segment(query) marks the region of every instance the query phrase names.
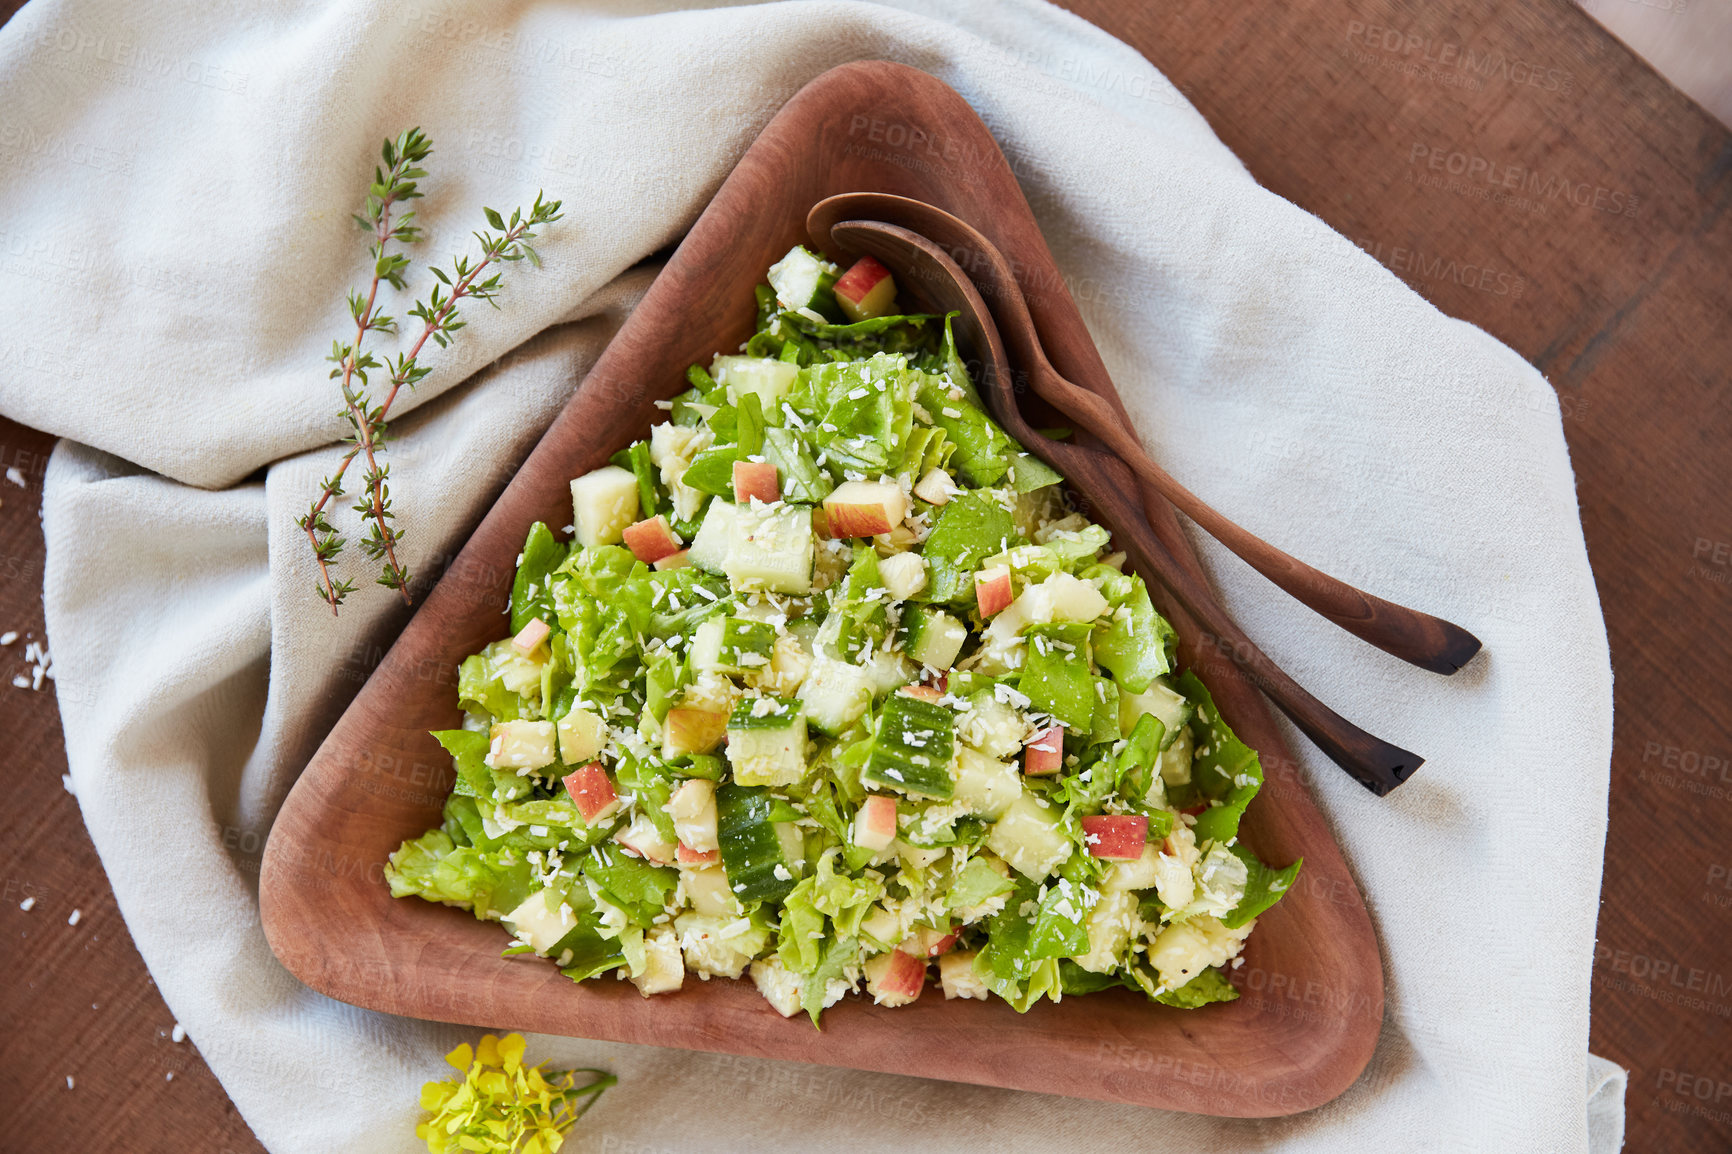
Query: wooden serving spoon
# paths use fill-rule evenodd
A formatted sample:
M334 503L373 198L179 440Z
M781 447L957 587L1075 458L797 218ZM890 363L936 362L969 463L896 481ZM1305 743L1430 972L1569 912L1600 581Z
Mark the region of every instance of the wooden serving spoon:
M1368 594L1295 558L1225 518L1154 462L1135 438L1124 415L1108 399L1066 380L1049 362L1011 266L993 244L970 225L944 210L920 201L883 193L851 193L830 197L811 209L807 227L815 240L833 235L835 225L846 218L898 224L932 240L951 254L964 253L982 296L991 298L1003 341L1026 371L1035 392L1066 417L1107 446L1145 482L1274 584L1329 620L1375 646L1421 668L1447 675L1459 670L1482 646L1477 637L1451 622Z
M1379 797L1407 780L1424 759L1359 729L1310 694L1262 653L1225 613L1209 589L1182 566L1151 529L1116 456L1096 447L1048 439L1029 427L1017 407L1009 362L991 314L972 282L939 246L909 229L874 221L839 221L830 231L835 242L851 251L873 255L899 277L899 283L933 312L958 312L955 331L964 357L980 367L981 391L995 420L1028 450L1084 489L1098 516L1140 568L1162 580L1190 613L1231 646L1232 655L1254 682L1324 753Z

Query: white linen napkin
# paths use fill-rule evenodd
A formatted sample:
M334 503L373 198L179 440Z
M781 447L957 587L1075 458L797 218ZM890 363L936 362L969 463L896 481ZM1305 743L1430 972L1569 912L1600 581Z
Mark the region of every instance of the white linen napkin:
M1252 530L1376 592L1466 623L1489 653L1449 680L1411 669L1322 623L1207 541L1202 547L1228 605L1270 654L1347 716L1430 759L1393 798L1375 800L1294 734L1295 747L1371 904L1384 947L1389 994L1379 1050L1364 1078L1332 1104L1290 1119L1235 1121L756 1060L537 1036L530 1057L614 1068L623 1080L587 1118L572 1151L903 1149L933 1140L961 1150L1153 1149L1614 1151L1621 1144L1623 1071L1587 1053L1589 976L1604 837L1612 708L1608 655L1554 396L1538 372L1481 331L1441 315L1320 221L1258 187L1173 88L1135 52L1072 16L1034 1L782 4L678 11L650 3L234 3L131 6L116 0L35 0L0 33L0 412L63 436L45 482L46 601L73 780L128 925L164 996L261 1140L273 1151L414 1151L418 1083L443 1074L442 1051L478 1032L362 1012L310 993L273 961L257 921L257 852L286 790L405 617L387 590L364 585L338 621L312 596L312 567L294 522L339 454L338 399L323 362L366 261L352 213L384 137L418 123L434 140L419 261L461 250L483 203L508 210L546 187L568 213L542 244L545 270L511 269L501 313L484 309L404 410L390 458L410 567L430 574L455 551L654 273L636 265L686 229L759 129L803 82L846 60L887 57L935 72L974 104L1010 155L1146 442L1177 476Z

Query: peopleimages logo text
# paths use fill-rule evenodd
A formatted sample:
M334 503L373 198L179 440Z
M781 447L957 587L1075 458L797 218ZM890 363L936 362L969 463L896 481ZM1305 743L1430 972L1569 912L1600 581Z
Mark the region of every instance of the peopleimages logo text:
M1355 19L1347 24L1347 41L1362 50L1378 52L1436 69L1485 79L1498 78L1519 86L1529 86L1552 92L1569 92L1573 86L1573 75L1567 70L1548 68L1498 52L1429 37Z
M1446 187L1439 182L1445 176L1456 178L1466 186L1518 194L1534 204L1561 200L1570 204L1615 215L1636 216L1639 202L1636 194L1537 170L1524 165L1502 162L1459 149L1416 142L1409 149L1410 180L1418 169L1418 183ZM1438 179L1427 179L1434 173Z

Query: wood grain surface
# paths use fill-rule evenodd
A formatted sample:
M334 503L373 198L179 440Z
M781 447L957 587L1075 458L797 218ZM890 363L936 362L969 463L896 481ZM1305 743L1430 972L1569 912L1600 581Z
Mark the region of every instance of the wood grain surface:
M807 233L808 210L827 196L861 189L926 199L971 222L1036 282L1058 284L1058 271L1007 162L975 112L942 81L903 65L874 60L843 65L811 81L781 110L747 151L645 296L320 748L284 802L265 850L260 889L264 930L275 953L303 983L340 1000L413 1017L793 1060L1247 1118L1288 1114L1320 1105L1348 1088L1371 1056L1382 1019L1383 971L1368 912L1308 788L1278 770L1295 762L1258 695L1231 665L1193 660L1206 643L1189 616L1174 615L1181 646L1235 732L1261 755L1271 783L1249 809L1240 835L1265 858L1280 865L1304 857L1306 880L1262 919L1246 948L1244 973L1278 975L1295 988L1329 990L1330 1006L1315 1015L1296 1015L1280 1000L1255 995L1191 1014L1121 991L1044 1004L1020 1015L997 999L985 1005L930 996L896 1010L851 997L825 1013L823 1034L774 1013L748 982L689 982L678 992L644 1000L625 982L570 983L544 961L499 957L507 936L458 909L392 899L371 870L329 871L324 862L382 862L403 840L439 823L443 791L385 795L361 769L371 765L450 764L429 731L458 726L457 665L498 636L516 561L532 523L560 524L570 514L570 479L600 466L663 418L654 403L685 390L685 366L737 346L752 332L757 310L748 286ZM1052 362L1108 394L1112 387L1071 296L1054 290L1030 299ZM943 142L967 164L902 164L903 155L866 145L871 124L900 124L909 138ZM1066 476L1085 501L1135 491L1099 468ZM1162 1055L1165 1063L1143 1070L1124 1054ZM1103 518L1116 528L1141 513L1134 511ZM995 360L999 380L1022 368ZM1173 551L1196 570L1188 543Z
M1731 224L1732 137L1574 7L1537 0L1432 5L1314 0L1246 8L1179 0L1154 10L1111 0L1070 0L1067 6L1129 42L1168 74L1260 181L1350 236L1445 312L1482 326L1539 365L1557 387L1577 474L1584 526L1611 638L1618 710L1591 1046L1630 1068L1628 1148L1634 1152L1732 1149L1731 1060L1726 1043L1732 1006L1732 701L1732 523L1725 492L1732 465ZM0 717L12 803L0 819L0 959L9 980L0 988L0 1113L18 1150L57 1149L70 1133L98 1151L259 1150L191 1046L163 1036L172 1020L125 935L72 799L60 786L66 760L51 696L9 690L17 650L0 650ZM21 468L30 490L0 484L0 628L41 629L42 546L35 503L49 438L0 421L0 464ZM1481 159L1537 176L1535 204L1488 203L1471 183L1449 188L1449 167ZM1494 59L1490 75L1465 67L1465 48ZM1171 100L1167 90L1125 86L1133 99ZM1074 75L1077 61L1036 61L1059 75ZM1109 73L1088 78L1108 92L1126 81ZM16 909L23 893L41 895L31 914ZM1429 183L1434 150L1446 179ZM1024 182L1039 203L1040 173Z

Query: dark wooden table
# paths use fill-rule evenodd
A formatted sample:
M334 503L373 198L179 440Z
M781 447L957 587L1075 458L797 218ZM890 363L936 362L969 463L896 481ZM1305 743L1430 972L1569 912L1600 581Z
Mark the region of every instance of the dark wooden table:
M1610 634L1617 704L1608 844L1593 993L1592 1049L1629 1067L1629 1149L1660 1152L1732 1150L1732 626L1732 166L1732 136L1573 6L1536 0L1441 4L1331 0L1249 6L1178 0L1147 11L1109 0L1070 0L1067 6L1136 46L1170 77L1265 186L1321 216L1447 313L1482 326L1537 364L1557 390L1575 466L1585 532ZM5 733L8 801L0 816L0 1112L9 1149L59 1149L71 1134L88 1151L252 1151L259 1147L189 1042L171 1041L172 1020L131 943L71 796L60 786L66 758L53 696L9 688L24 640L0 652L0 733ZM0 629L42 635L39 489L50 438L0 420L0 469L18 467L29 487L0 486ZM1075 61L1034 61L1068 77ZM1088 79L1108 89L1125 81L1109 74Z

